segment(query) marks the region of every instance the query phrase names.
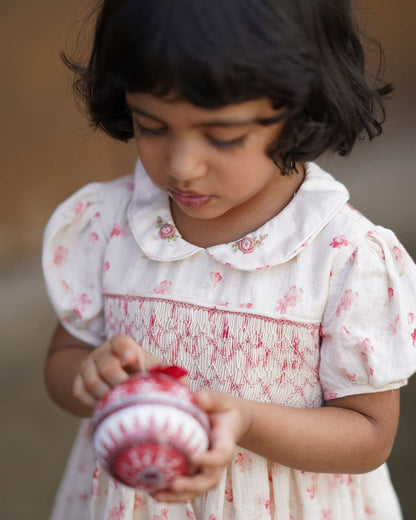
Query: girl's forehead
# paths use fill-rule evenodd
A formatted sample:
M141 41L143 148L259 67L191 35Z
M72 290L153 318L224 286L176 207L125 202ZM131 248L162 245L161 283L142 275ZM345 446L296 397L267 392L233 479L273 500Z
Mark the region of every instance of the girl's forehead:
M176 98L172 96L161 97L148 93L137 92L135 93L126 93L126 101L128 106L134 113L166 121L180 117L181 119L194 123L209 124L218 122L238 124L245 124L255 122L259 119L272 116L276 112L270 99L266 97L258 98L238 103L228 104L218 108L207 108L198 106L185 99Z

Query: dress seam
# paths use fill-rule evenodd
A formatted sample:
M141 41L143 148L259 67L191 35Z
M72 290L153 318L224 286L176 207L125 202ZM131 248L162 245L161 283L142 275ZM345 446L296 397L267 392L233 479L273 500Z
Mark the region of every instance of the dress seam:
M293 318L287 318L280 316L273 317L264 315L259 312L240 311L227 309L220 309L216 306L210 307L181 300L177 300L170 298L165 298L150 296L120 295L111 293L103 292L104 297L119 300L130 302L135 301L148 301L163 302L185 308L197 308L215 313L227 315L231 314L264 320L269 322L293 325L305 328L311 328L318 331L320 326L320 321L310 321Z

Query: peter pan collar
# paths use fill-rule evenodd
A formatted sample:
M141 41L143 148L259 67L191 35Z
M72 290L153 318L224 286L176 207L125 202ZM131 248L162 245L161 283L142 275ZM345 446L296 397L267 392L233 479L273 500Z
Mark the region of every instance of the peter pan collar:
M236 269L249 271L261 269L281 264L293 258L314 238L350 198L346 187L314 163L308 163L306 176L298 191L290 203L278 214L255 231L234 242L216 245L205 249L185 241L176 228L171 213L168 195L155 186L146 173L139 160L135 167L133 196L128 211L128 216L131 229L136 241L146 256L157 261L174 261L184 259L200 252L207 254L220 263Z

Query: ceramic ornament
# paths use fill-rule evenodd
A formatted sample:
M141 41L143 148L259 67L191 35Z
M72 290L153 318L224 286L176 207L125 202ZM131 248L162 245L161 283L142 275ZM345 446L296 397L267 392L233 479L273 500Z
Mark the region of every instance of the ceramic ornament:
M94 411L93 418L93 444L96 455L100 462L115 479L128 486L149 491L165 490L176 476L193 474L197 468L193 467L189 459L190 455L207 450L209 442L209 422L206 414L197 406L193 393L178 380L185 375L186 371L179 367L158 367L145 374L138 374L115 386L100 400Z

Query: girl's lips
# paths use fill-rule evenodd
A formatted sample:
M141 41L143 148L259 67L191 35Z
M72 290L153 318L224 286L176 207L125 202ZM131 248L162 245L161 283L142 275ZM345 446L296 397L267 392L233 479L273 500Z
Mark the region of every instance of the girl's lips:
M203 206L209 203L213 196L205 195L201 195L194 192L184 192L172 189L170 191L171 195L174 199L176 201L183 206L192 207L194 208Z

